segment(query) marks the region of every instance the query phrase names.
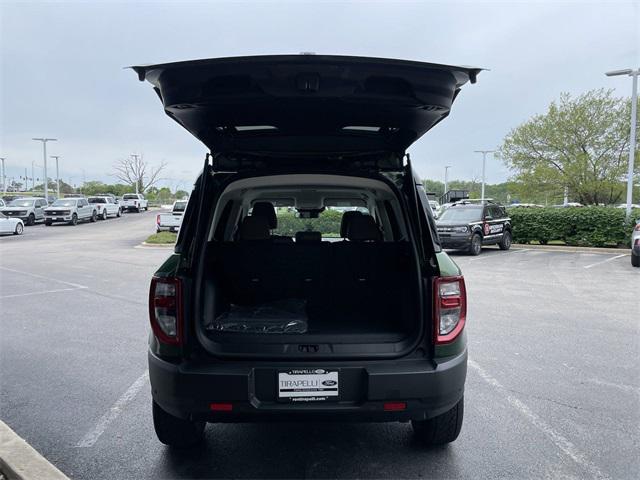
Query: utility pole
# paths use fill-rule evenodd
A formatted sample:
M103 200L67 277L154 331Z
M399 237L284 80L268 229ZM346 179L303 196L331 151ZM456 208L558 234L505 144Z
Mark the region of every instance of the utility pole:
M32 178L31 176L32 184L32 190L34 190L35 186L35 161L32 161Z
M48 186L47 165L47 157L46 146L47 142L52 141L58 141L54 138L32 138L32 140L37 141L41 141L43 145L44 172L44 190L45 198L48 204Z
M448 183L448 171L451 166L445 166L444 185L444 192L443 196L446 195L447 191Z
M51 158L54 158L56 163L56 192L57 198L60 198L60 194L59 173L59 160L60 156L54 155L52 155Z
M637 106L637 89L638 75L640 75L640 69L633 70L631 69L627 69L623 70L612 71L604 73L608 76L615 76L626 75L632 77L631 117L630 134L630 142L629 159L627 183L626 214L627 219L630 219L631 212L633 185L634 164L634 160L636 145L636 128Z
M131 154L130 156L134 158L135 162L135 168L134 172L136 173L137 176L138 168L137 169L138 162L138 158L141 156L137 154ZM135 184L136 194L140 193L139 192L139 187L138 182L139 184L137 177L135 180Z
M489 153L494 153L497 151L493 150L476 150L478 151L474 151L474 153L482 153L483 157L482 178L481 199L481 201L484 201L485 197L485 183L486 159L486 155Z
M2 183L3 189L1 190L5 193L7 189L6 184L6 180L5 161L6 157L0 157L0 159L2 166Z

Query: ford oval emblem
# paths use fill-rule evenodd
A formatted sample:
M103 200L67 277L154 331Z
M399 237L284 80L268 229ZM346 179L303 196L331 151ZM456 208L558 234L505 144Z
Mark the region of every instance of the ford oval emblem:
M322 385L327 386L334 386L338 383L334 380L324 380L322 383Z
M323 374L327 372L323 369L317 369L313 372L316 374Z

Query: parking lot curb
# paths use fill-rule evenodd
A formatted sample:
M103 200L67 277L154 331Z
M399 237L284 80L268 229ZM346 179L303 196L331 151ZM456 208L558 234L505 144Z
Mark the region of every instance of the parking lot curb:
M24 440L15 433L10 427L0 420L0 472L5 475L8 480L69 480L69 478L40 454Z
M139 246L139 247L144 248L163 248L161 249L173 248L175 247L175 243L171 244L156 244L144 242L142 242Z
M627 248L610 248L588 247L571 246L561 245L541 245L519 244L515 244L511 245L515 248L540 250L555 251L577 253L589 253L610 254L614 253L623 254L630 254L631 250Z

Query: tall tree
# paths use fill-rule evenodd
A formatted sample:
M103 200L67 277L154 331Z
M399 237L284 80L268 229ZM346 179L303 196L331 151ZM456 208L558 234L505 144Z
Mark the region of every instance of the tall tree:
M137 184L137 188L140 193L144 192L150 187L154 185L161 179L160 175L166 166L166 162L163 161L159 166L153 167L145 160L143 155L136 155L130 157L118 160L113 167L114 169L116 178L135 187Z
M600 89L590 91L575 98L566 93L562 94L558 102L552 102L545 114L535 116L509 133L505 139L500 150L505 163L514 171L516 181L544 190L568 188L571 199L587 204L616 203L622 198L624 190L623 182L628 165L629 135L630 101L614 97L612 91Z

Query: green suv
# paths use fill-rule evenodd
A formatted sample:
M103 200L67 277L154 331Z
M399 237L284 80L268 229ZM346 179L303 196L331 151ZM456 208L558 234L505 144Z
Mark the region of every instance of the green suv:
M208 147L202 170L188 203L174 252L152 277L149 298L151 331L148 354L155 430L161 443L183 448L201 440L206 422L309 421L313 420L411 422L417 436L426 444L443 444L454 441L461 430L467 359L465 282L458 267L442 250L425 191L413 171L407 147L447 116L463 84L475 81L479 69L375 58L299 55L226 58L134 67L140 79L150 81L167 114Z

